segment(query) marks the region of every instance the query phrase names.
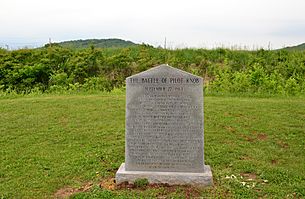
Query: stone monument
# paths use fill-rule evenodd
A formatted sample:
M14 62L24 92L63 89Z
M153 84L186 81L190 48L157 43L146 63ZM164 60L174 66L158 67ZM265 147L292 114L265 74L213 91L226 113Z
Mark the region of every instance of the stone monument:
M203 80L202 78L172 67L168 65L161 65L126 78L126 124L125 163L122 164L116 174L116 183L119 184L125 182L133 183L136 179L148 178L149 183L165 183L171 185L182 185L187 184L203 186L208 186L213 184L212 174L210 166L204 164L204 137L203 114Z

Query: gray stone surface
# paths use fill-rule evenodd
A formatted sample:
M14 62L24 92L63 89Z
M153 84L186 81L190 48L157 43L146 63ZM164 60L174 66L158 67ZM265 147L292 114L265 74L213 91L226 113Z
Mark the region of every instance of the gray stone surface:
M121 181L122 176L128 176L132 178L137 175L146 175L149 179L153 179L153 175L159 176L160 179L173 182L176 177L172 176L179 174L176 181L184 182L178 179L184 177L191 179L197 176L199 181L203 178L200 174L205 174L208 167L204 165L204 155L203 116L203 79L199 77L164 64L143 72L126 78L126 134L125 157L125 165L121 167L117 174L117 182ZM213 178L210 178L210 183L206 184L211 184ZM174 175L169 175L166 173L171 173ZM192 177L185 177L188 175Z
M120 167L116 175L116 183L119 184L125 182L133 183L136 179L141 179L146 178L151 183L163 184L176 185L190 185L205 186L209 186L213 185L212 174L210 167L211 166L205 165L204 168L204 172L200 173L196 173L176 172L168 172L136 171L126 171L124 162Z

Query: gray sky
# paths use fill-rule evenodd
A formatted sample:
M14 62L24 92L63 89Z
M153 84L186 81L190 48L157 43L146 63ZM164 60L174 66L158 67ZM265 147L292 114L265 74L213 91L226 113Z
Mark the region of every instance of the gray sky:
M148 1L140 0L34 0L0 0L0 46L10 45L12 47L37 46L48 42L49 37L55 42L69 40L95 38L119 38L139 43L147 43L155 46L163 45L165 36L169 46L173 48L182 47L200 47L208 48L219 47L246 46L250 49L262 47L280 48L284 46L296 45L305 42L305 0L188 0L184 1L176 0L154 0Z

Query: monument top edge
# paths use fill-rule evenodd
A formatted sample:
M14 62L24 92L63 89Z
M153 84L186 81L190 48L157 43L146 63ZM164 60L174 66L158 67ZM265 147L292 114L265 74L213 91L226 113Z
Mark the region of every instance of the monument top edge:
M204 79L201 77L188 72L182 70L171 66L167 64L162 64L157 66L156 66L147 70L133 75L126 78L127 79L131 78L135 78L139 76L144 76L151 73L156 73L154 72L161 71L159 72L165 71L177 73L180 73L184 75L188 75L193 76L197 78Z

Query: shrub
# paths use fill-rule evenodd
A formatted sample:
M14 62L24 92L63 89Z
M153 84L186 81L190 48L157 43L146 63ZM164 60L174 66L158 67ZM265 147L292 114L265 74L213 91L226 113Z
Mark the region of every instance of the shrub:
M85 83L82 86L83 89L88 90L94 90L105 91L110 92L113 88L113 84L112 86L111 81L104 79L106 78L100 77L93 77L85 79Z

